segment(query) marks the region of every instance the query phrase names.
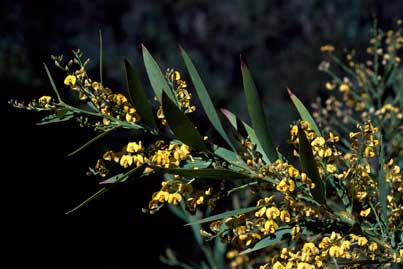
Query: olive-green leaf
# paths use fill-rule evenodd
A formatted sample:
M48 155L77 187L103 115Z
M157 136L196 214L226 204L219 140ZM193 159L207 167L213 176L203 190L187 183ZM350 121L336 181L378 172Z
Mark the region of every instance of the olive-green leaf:
M311 128L318 136L322 136L320 131L317 125L312 116L302 102L288 89L288 92L290 97L300 116L302 120L307 121L310 125Z
M244 129L251 140L252 143L256 145L256 150L262 154L262 158L266 163L270 163L270 161L266 153L263 149L261 144L259 141L253 128L243 121L238 119L237 118L232 112L226 109L221 109L221 111L229 121L234 128L239 131L241 127L237 125L239 122L242 123Z
M149 166L157 172L183 176L188 177L203 179L225 180L230 179L234 180L239 179L244 179L248 177L248 175L230 170L221 168L217 169L210 168L202 169L193 169L171 168L166 168L158 166Z
M260 206L256 206L254 207L250 207L238 209L233 210L218 214L205 218L186 224L187 225L193 225L211 222L214 221L223 219L234 216L247 213L252 212L262 207Z
M291 229L287 227L285 228L280 228L276 231L274 235L270 235L256 243L253 247L245 250L240 253L240 255L248 254L249 253L268 247L278 243L282 240L284 235L291 234Z
M260 143L264 151L267 155L270 161L273 162L278 159L277 151L274 145L273 140L268 127L265 116L264 111L262 104L261 99L258 94L255 84L247 67L245 63L241 59L241 68L243 80L244 89L246 97L249 115L251 119L253 128Z
M105 187L102 188L94 194L69 211L65 213L66 215L70 214L86 205L92 201L96 199L111 189L116 183L120 183L125 181L131 176L136 173L136 174L140 174L144 171L145 165L140 165L142 166L136 167L134 168L125 173L123 173L113 176L106 180L100 183L101 184L110 184Z
M100 83L103 84L103 45L102 32L103 31L99 30L99 67L100 79Z
M241 168L246 170L250 170L250 166L249 168L246 163L235 153L234 152L224 148L216 146L214 149L213 153L217 156L228 162L231 165L233 165Z
M155 128L158 125L156 125L152 111L152 108L148 101L147 97L141 85L140 80L137 73L131 64L127 59L124 59L124 64L126 76L128 91L130 100L132 104L133 104L137 111L146 123Z
M104 187L102 188L94 194L92 195L88 198L75 207L69 211L65 213L66 215L70 214L86 205L100 196L109 190L109 188L108 187Z
M74 118L74 113L70 111L67 111L61 115L60 113L59 115L57 110L56 113L45 117L40 120L41 121L35 124L38 125L43 125L55 123L67 121L73 118Z
M380 136L379 143L380 150L379 159L378 183L379 191L379 200L381 207L381 216L383 223L386 227L388 226L387 207L387 188L385 179L384 164L385 160L384 151L383 138L384 137Z
M320 176L315 159L313 153L311 145L308 140L306 136L304 131L298 126L299 150L299 155L302 171L307 174L307 175L312 181L316 187L310 190L313 197L317 202L325 206L326 206L325 189L325 185Z
M237 151L236 150L229 138L226 131L224 129L214 106L205 86L201 79L201 78L190 58L183 48L180 48L182 56L193 83L195 87L196 92L202 105L207 116L213 126L226 142L230 146L233 151Z
M162 95L162 106L165 117L168 125L177 138L187 145L196 150L205 151L207 150L206 146L200 134L188 117L169 99L165 92Z
M212 164L212 160L211 159L205 160L201 159L203 158L194 157L193 160L190 160L182 166L182 168L187 169L195 169L193 168L199 169L203 169L208 167Z
M99 134L75 150L67 155L67 157L70 157L76 154L90 145L100 139L114 130L114 128L113 128Z
M52 88L54 91L57 97L59 102L61 102L61 98L55 83L47 66L45 63L43 63L45 70L47 74L49 80L51 84Z
M172 101L176 103L176 99L165 78L165 77L161 71L160 68L155 60L144 45L142 43L142 48L143 58L147 74L154 92L160 102L162 102L162 93L165 92L169 97Z

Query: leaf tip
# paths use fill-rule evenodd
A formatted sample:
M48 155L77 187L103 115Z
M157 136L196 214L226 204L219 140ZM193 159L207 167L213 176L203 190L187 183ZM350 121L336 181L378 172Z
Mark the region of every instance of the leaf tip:
M228 112L230 111L224 108L220 108L220 110L223 114L227 116L227 114L228 116L230 112Z
M287 91L290 97L292 97L294 95L292 91L287 87Z
M247 68L246 67L246 65L244 60L242 54L240 54L240 59L241 69Z

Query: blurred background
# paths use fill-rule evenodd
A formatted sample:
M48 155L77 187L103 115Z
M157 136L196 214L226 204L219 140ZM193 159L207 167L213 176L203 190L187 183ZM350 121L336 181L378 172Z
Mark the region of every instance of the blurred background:
M398 0L346 0L324 1L317 0L261 1L235 0L208 1L204 0L151 1L147 0L47 1L33 1L3 0L0 4L0 72L4 143L2 188L4 233L6 240L2 240L14 269L23 264L45 268L137 268L143 262L150 268L167 268L157 260L167 246L178 250L179 255L191 260L193 254L187 228L165 211L153 216L141 213L141 208L146 207L151 194L159 186L159 179L128 183L111 191L102 198L72 215L64 216L65 212L97 190L97 179L85 176L88 167L93 166L99 155L94 155L95 149L85 152L80 156L68 159L66 155L93 136L91 131L78 128L75 123L49 126L34 126L43 115L13 109L6 102L11 99L28 100L53 93L41 63L46 62L62 88L63 75L53 66L49 56L63 54L70 59L72 49L80 48L91 60L89 74L98 79L98 30L102 30L103 35L105 84L115 89L124 90L122 59L126 55L140 72L144 87L150 89L142 63L140 44L144 43L158 61L162 69L170 67L184 72L184 65L179 57L178 45L183 46L193 59L217 107L229 108L248 121L239 68L239 54L245 58L259 88L277 142L283 142L289 125L297 117L288 99L286 87L291 88L307 105L320 93L327 78L316 69L321 60L320 46L331 42L341 53L344 48L365 49L376 17L381 28L388 29L402 14L403 2Z

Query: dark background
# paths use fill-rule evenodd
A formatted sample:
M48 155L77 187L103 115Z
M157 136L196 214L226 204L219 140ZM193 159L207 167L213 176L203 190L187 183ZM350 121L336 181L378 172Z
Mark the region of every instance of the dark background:
M64 156L91 137L92 132L78 128L74 122L60 125L42 126L34 125L43 115L13 109L6 103L10 99L28 100L53 93L41 63L46 62L62 88L62 74L52 66L49 56L63 54L69 59L72 49L79 48L92 59L89 72L94 78L98 78L97 62L98 30L102 28L104 43L105 84L117 89L124 89L121 60L125 55L134 63L141 74L144 85L149 89L140 54L140 43L144 43L157 59L162 68L172 67L184 70L177 48L179 43L188 51L196 64L217 106L230 108L247 120L239 68L239 53L246 59L261 92L267 115L272 121L277 142L283 142L285 132L296 115L287 98L285 87L289 87L307 103L321 92L326 78L316 69L321 60L320 45L331 42L341 51L345 48L364 49L375 17L381 27L388 28L402 15L403 2L398 0L385 1L343 0L330 1L306 0L272 1L229 0L217 1L145 1L101 1L3 1L0 5L0 71L3 145L2 208L2 241L6 259L12 265L3 268L16 268L24 266L48 268L137 268L143 262L150 268L166 268L158 262L158 257L167 246L178 250L190 261L194 255L188 231L180 222L165 211L153 216L141 213L141 208L146 207L152 192L158 188L159 178L131 182L112 190L102 198L72 215L64 216L65 212L97 190L97 178L84 176L88 168L93 165L102 150L94 147L77 157L69 159Z

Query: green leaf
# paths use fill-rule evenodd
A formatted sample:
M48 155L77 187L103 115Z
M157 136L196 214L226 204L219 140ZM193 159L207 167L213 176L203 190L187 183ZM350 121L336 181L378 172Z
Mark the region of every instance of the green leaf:
M111 184L123 182L127 180L128 176L127 177L126 173L120 173L118 174L113 176L103 181L99 182L99 184Z
M100 83L103 84L103 47L102 32L103 31L99 30L99 67L100 79Z
M241 173L235 172L231 170L219 168L219 169L208 168L204 169L193 169L171 168L165 168L157 166L149 166L157 172L184 176L193 178L206 179L224 180L231 179L235 180L236 179L244 179L248 177L247 175Z
M102 184L111 184L107 186L102 188L94 194L75 207L71 210L65 213L66 215L70 214L86 205L100 196L111 189L114 184L123 182L125 181L131 176L135 173L140 174L144 171L145 165L140 165L142 166L136 167L134 168L125 173L123 173L113 176L106 180L102 182L99 183Z
M215 108L205 86L201 79L201 78L190 58L187 54L183 48L180 48L182 56L193 83L195 87L196 92L202 105L207 116L211 123L217 131L226 142L230 146L232 150L236 152L236 150L223 127Z
M182 168L187 169L192 169L196 167L198 169L203 169L208 167L212 164L212 160L211 159L207 160L204 160L200 158L196 157L194 157L193 160L194 161L190 160L185 164L184 164Z
M67 155L67 157L70 157L76 154L88 146L100 139L114 130L114 128L112 129L110 129L99 134L84 144L80 147L75 150Z
M171 100L175 103L177 102L175 97L166 80L157 63L144 45L142 43L142 46L143 58L147 74L154 92L160 102L162 102L162 93L165 92Z
M247 101L248 110L252 123L253 128L260 143L264 151L268 156L270 161L273 162L278 158L277 152L265 118L264 110L254 82L248 69L244 62L241 59L241 68L243 80L244 89Z
M242 126L238 126L239 123L241 123L247 134L251 140L252 143L256 145L256 150L260 153L262 154L262 158L266 163L270 163L270 161L260 142L259 141L253 128L243 121L238 119L232 112L226 109L221 109L221 111L226 117L234 128L239 131L241 127Z
M250 207L238 209L233 210L218 214L205 218L186 224L187 225L194 225L199 224L206 223L227 218L230 217L255 211L256 210L261 208L263 206L256 206L254 207Z
M316 123L311 115L302 102L288 89L288 92L290 97L300 116L302 120L307 121L310 125L311 129L319 136L322 136L320 131Z
M36 123L36 125L43 125L61 122L67 121L73 118L74 117L74 113L70 111L66 111L62 112L60 111L56 111L56 113L45 117L41 119L39 123Z
M56 86L54 82L50 72L46 64L44 62L43 64L45 69L50 82L53 89L56 95L59 102L61 102L61 98Z
M246 170L250 170L250 169L244 161L235 153L227 149L220 147L216 146L213 153L217 156L228 162L229 164L240 167L241 168Z
M270 235L256 243L253 248L250 248L245 250L240 253L240 255L248 254L255 251L274 245L278 243L282 240L284 235L291 234L291 229L287 228L280 228L275 232L274 237L274 238Z
M140 80L137 73L131 64L127 59L124 59L124 64L126 76L128 91L130 100L132 104L133 104L137 111L147 124L148 124L155 128L157 126L153 115L151 106L148 101L147 97L141 85Z
M317 202L325 206L326 206L325 187L324 183L320 177L316 162L314 157L311 145L308 140L306 136L304 131L299 127L298 128L299 148L300 160L302 172L306 173L308 177L312 180L312 182L316 185L315 188L310 190L313 197Z
M77 206L75 207L71 210L65 213L67 215L72 213L77 210L86 205L90 202L94 200L109 190L109 188L105 187L104 187L98 191L94 194L85 200Z
M379 143L380 150L379 159L378 183L379 189L379 200L381 207L381 218L383 223L386 228L388 227L387 206L387 188L385 178L384 165L385 161L384 150L383 142L383 138L384 137L380 136Z
M171 101L165 93L163 93L162 98L162 104L163 112L165 116L167 122L170 128L177 138L187 145L196 150L205 151L207 150L206 146L200 134L188 117Z

